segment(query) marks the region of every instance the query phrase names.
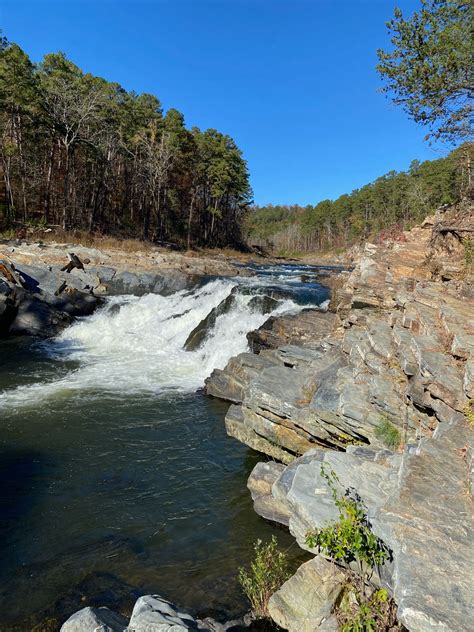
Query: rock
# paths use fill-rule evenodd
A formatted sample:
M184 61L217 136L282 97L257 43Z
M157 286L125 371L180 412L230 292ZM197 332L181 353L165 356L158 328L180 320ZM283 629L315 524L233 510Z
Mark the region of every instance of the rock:
M195 285L198 279L194 276L190 274L186 274L177 270L167 270L166 273L156 273L140 272L134 273L127 271L119 271L105 284L109 295L131 294L139 296L149 293L158 293L166 296L182 290L187 289Z
M61 627L61 632L124 632L127 626L127 620L119 614L113 612L106 607L96 608L86 607L72 615Z
M318 632L340 632L340 626L336 616L332 615L327 619L317 628Z
M307 530L324 526L338 519L339 514L326 481L321 474L321 464L335 472L340 482L340 494L350 488L357 493L366 509L372 530L389 548L393 557L380 568L378 581L392 592L398 607L398 618L410 631L429 632L435 629L468 631L470 627L470 596L474 558L472 539L474 528L471 503L467 490L472 472L472 447L474 443L474 429L463 420L444 426L440 425L432 438L425 439L414 449L407 448L403 455L364 447L349 446L346 453L317 449L311 450L282 470L264 469L261 465L254 468L249 483L253 490L261 490L265 498L263 515L282 516L301 547L309 550L305 540ZM259 511L260 497L256 494L255 510ZM290 609L296 597L280 610Z
M190 615L179 611L173 604L156 595L146 595L138 599L133 610L128 629L131 632L184 632L188 630L198 630L198 624Z
M263 349L275 349L282 346L295 345L306 347L313 347L321 339L327 336L334 326L335 316L331 313L313 309L304 310L298 314L280 317L270 317L258 330L247 333L247 337L250 347L254 353L258 353Z
M18 308L17 301L14 294L9 285L5 282L0 281L0 338L6 337L10 329L10 327L17 314Z
M261 516L269 520L285 525L289 525L289 514L287 502L279 502L279 499L272 495L272 488L274 484L285 469L283 465L273 461L257 463L248 480L247 485L251 494L255 511Z
M465 393L468 398L473 399L474 397L474 359L468 360L465 364L465 369L463 383Z
M239 403L242 401L243 391L250 381L260 373L263 368L274 365L276 361L271 358L264 356L259 356L249 353L243 353L236 357L231 359L224 370L215 369L210 376L205 381L206 393L211 396L235 403Z
M222 315L229 312L235 303L235 295L230 294L216 307L212 309L209 313L189 334L184 344L184 349L188 351L195 351L203 344L208 333L215 325L217 318Z
M311 560L301 565L296 573L270 598L268 606L270 616L277 625L290 632L312 632L319 627L322 622L331 617L332 611L344 588L345 581L345 573L333 563L319 555Z
M56 335L72 322L72 317L65 312L57 309L39 296L28 293L24 290L18 289L16 293L18 304L15 318L11 323L8 332L9 335L22 335L47 337Z

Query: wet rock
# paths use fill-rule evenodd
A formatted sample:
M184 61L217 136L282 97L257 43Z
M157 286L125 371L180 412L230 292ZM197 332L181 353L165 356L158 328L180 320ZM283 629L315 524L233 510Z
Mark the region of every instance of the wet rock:
M331 616L334 607L344 588L346 574L333 563L319 555L311 560L301 565L296 573L270 598L268 607L270 615L274 622L289 632L312 632L319 628L320 624Z
M120 271L115 274L111 280L105 283L109 295L131 294L141 296L147 293L155 293L167 296L174 293L191 287L196 284L197 279L193 275L184 273L177 270L170 270L162 274L139 272L135 273L126 271Z
M16 290L17 304L16 315L9 327L8 334L12 336L21 335L47 337L56 335L72 322L72 317L64 311L57 309L46 300L43 300L40 296L28 293L22 289Z
M9 284L0 280L0 337L6 337L10 329L10 327L17 314L17 301L12 289L10 288Z
M195 351L203 344L209 332L215 325L218 317L229 312L236 301L235 295L231 294L216 307L212 309L209 313L190 333L184 344L184 349L188 351Z
M127 625L127 619L105 607L97 608L86 607L72 615L61 627L61 632L123 632Z

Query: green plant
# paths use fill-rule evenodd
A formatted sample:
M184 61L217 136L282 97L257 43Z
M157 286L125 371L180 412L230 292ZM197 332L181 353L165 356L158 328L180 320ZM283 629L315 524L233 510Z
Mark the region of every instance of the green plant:
M385 589L380 589L373 592L369 599L361 599L359 594L355 594L355 599L351 605L339 609L337 616L342 632L374 632L377 630L396 630L400 629L396 622L396 608L394 603Z
M333 560L349 564L356 561L359 565L359 574L351 573L352 577L345 595L351 595L351 599L343 599L339 605L336 613L343 632L371 632L377 630L396 629L395 605L385 589L373 590L369 583L374 568L382 564L391 557L391 550L372 531L364 505L354 491L349 489L343 494L338 491L340 482L335 472L331 468L328 472L322 463L321 475L325 479L330 490L335 504L339 511L339 519L328 526L308 531L306 535L306 543L309 547L318 549Z
M339 520L325 527L308 531L306 535L306 544L312 548L318 548L326 555L337 561L348 563L355 561L359 562L362 571L364 563L371 568L381 564L389 558L389 550L384 544L372 531L363 505L359 497L349 490L343 495L339 494L336 486L340 482L333 470L327 472L322 463L321 468L321 474L326 481L331 492L336 506L339 510Z
M260 539L254 544L255 558L251 563L249 569L240 568L239 573L239 581L244 592L250 602L253 614L257 618L266 618L269 616L268 611L268 602L273 593L277 591L281 586L289 577L287 557L284 553L278 550L278 544L275 536L272 536L271 541L265 544Z
M464 247L464 257L465 267L468 269L472 268L474 264L474 240L470 238L464 238L462 242Z
M474 424L474 399L470 399L464 409L464 414L466 418L469 423Z
M396 450L400 447L401 441L401 436L399 431L387 418L382 418L378 425L376 427L374 433L377 438L390 450Z

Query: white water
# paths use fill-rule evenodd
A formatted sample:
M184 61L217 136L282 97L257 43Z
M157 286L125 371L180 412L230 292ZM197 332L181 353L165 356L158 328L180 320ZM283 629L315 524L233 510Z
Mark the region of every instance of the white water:
M130 394L156 394L167 391L192 392L203 386L205 378L216 368L224 368L230 358L248 349L246 334L262 325L271 314L263 314L248 305L253 296L236 293L236 301L228 312L218 317L215 325L208 334L201 348L192 352L184 351L183 346L190 332L218 305L229 295L236 284L229 280L216 280L192 291L182 291L170 296L151 294L140 297L127 296L111 299L105 307L93 315L74 324L53 341L42 343L43 351L57 362L74 361L80 365L60 379L48 382L39 382L0 393L0 408L34 405L49 398L67 397L75 393L83 393L87 398L98 397L103 393ZM273 315L302 308L290 300L285 300L273 311Z

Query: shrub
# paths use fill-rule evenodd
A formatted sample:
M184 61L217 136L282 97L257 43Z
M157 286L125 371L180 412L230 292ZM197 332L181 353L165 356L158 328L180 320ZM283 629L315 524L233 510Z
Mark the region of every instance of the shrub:
M399 431L387 418L383 418L379 423L375 429L375 435L384 445L386 447L391 450L396 450L400 447L401 441L401 436Z
M381 630L390 630L393 632L403 629L397 624L396 617L396 608L395 604L385 589L380 589L373 592L369 599L361 600L360 595L357 594L351 604L344 605L342 603L336 615L342 632L373 632Z
M351 577L346 595L353 598L345 599L338 605L336 613L342 632L374 632L378 630L401 630L396 625L396 607L386 590L382 589L374 591L369 583L374 568L391 558L391 550L372 531L364 505L354 491L349 489L343 494L338 492L339 479L333 470L327 471L322 463L321 474L327 483L336 506L339 510L339 520L325 527L308 531L306 535L306 544L312 548L318 548L321 552L334 560L347 564L358 561L360 574L350 573Z
M268 602L273 593L277 591L285 581L289 578L288 565L286 554L278 550L278 545L275 536L272 536L271 541L265 544L258 539L254 546L255 554L255 558L248 569L241 568L239 571L239 581L244 592L250 602L253 614L257 618L265 618L269 617L268 610Z
M365 508L360 499L353 491L349 490L343 495L338 495L336 484L340 483L333 469L327 473L322 463L321 468L321 474L327 482L332 494L335 504L339 510L339 520L329 526L309 531L306 535L306 543L312 548L317 548L330 558L347 563L358 561L362 568L365 563L371 568L381 564L389 557L389 551L382 541L373 534L367 517Z
M464 247L464 259L465 267L469 270L473 268L474 262L474 240L470 238L464 238L462 242Z

